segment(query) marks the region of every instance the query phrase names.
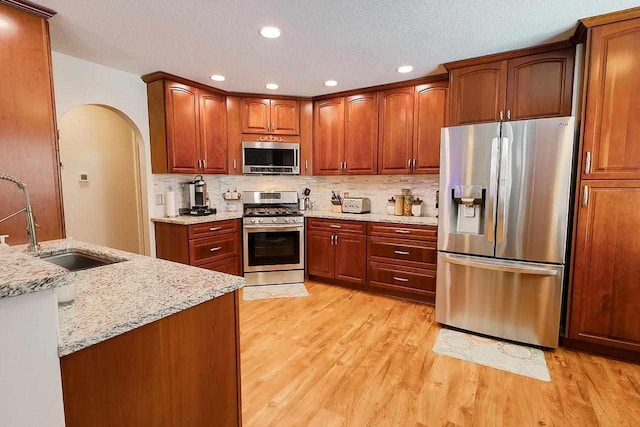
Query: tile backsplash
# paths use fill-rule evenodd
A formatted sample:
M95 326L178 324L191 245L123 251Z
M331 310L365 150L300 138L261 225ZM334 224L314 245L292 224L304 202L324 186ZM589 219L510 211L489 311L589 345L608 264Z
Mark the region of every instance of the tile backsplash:
M229 175L204 175L212 207L216 207L220 211L225 211L227 203L236 204L240 210L242 201L238 202L226 202L221 195L228 190L247 191L261 191L294 190L300 193L307 187L311 190L311 198L315 210L329 211L331 207L331 191L336 191L343 195L346 191L350 196L363 197L371 198L372 213L385 214L387 201L390 197L400 193L402 189L408 188L412 190L414 197L419 197L426 202L425 212L435 207L435 199L439 184L438 175L398 175L388 176L384 175L368 176L251 176ZM154 194L162 194L164 199L164 194L171 186L176 194L176 203L179 208L184 206L184 191L181 184L193 179L191 175L159 175L153 175ZM158 217L164 216L164 205L154 205L151 210L153 216Z

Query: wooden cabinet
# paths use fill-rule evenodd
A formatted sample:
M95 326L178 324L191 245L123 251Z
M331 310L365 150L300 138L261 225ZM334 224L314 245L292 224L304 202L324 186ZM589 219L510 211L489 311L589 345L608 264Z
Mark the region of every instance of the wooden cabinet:
M506 116L506 120L519 120L552 117L571 116L572 101L575 49L570 48L550 52L516 58L508 61Z
M149 109L149 120L151 143L152 173L177 173L194 174L199 173L224 174L228 172L226 97L184 84L162 79L148 82L147 88Z
M352 175L366 174L374 176L377 172L378 150L377 144L378 138L378 102L375 92L366 94L350 96L345 99L344 117L345 130L344 135L344 152L342 158L344 162L343 172Z
M242 98L240 108L242 133L268 134L281 135L298 135L300 124L299 104L298 100L282 99Z
M368 261L367 287L396 296L424 301L431 303L435 300L436 283L437 235L437 228L432 226L402 225L379 223L368 223L368 247L367 251Z
M580 341L618 349L640 352L640 322L637 317L640 312L640 240L638 232L640 225L640 212L637 208L640 203L640 181L583 181L582 191L588 191L587 205L579 208L578 219L569 337Z
M314 108L314 134L313 145L314 157L313 166L315 175L338 175L342 173L342 155L344 152L344 98L335 98L322 101L316 102Z
M64 226L60 182L59 161L52 79L48 24L43 16L48 13L41 11L39 16L0 2L0 76L0 173L16 176L28 185L33 211L38 224L37 237L42 241L63 238ZM24 208L25 204L23 192L14 184L7 181L0 181L0 218L4 218ZM24 213L0 223L0 234L10 235L6 242L13 245L28 242L26 230Z
M586 114L584 132L584 155L591 158L583 163L583 179L640 179L640 114L638 110L640 103L640 63L637 59L640 55L640 18L592 28L590 36L590 49L588 69Z
M234 219L189 225L174 224L159 222L155 222L156 248L156 256L159 258L190 265L231 274L242 276L241 224L239 219Z
M447 108L448 88L448 82L437 82L415 86L414 98L414 125L412 155L412 172L422 174L439 173L441 130L445 125L445 120Z
M301 100L300 105L300 175L313 175L313 104L312 100Z
M413 129L414 86L404 88L394 89L379 93L379 159L378 174L410 174L412 163Z
M308 276L327 279L340 283L358 286L364 286L366 279L366 223L349 221L338 221L318 219L307 219L307 270Z
M575 49L562 43L467 60L444 65L450 72L448 125L453 126L489 122L566 116L571 114Z
M235 427L241 426L240 344L239 339L238 290L179 312L63 357L60 360L66 426L177 426L181 425Z
M501 120L500 114L505 108L508 61L498 61L456 69L450 72L450 84L449 125L452 126L486 122L493 122Z

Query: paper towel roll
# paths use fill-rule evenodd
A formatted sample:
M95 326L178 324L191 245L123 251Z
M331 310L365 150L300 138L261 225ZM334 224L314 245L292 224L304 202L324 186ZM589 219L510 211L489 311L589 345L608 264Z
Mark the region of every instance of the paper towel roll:
M165 215L168 217L174 217L177 215L176 210L176 206L175 193L170 189L166 192L165 197Z

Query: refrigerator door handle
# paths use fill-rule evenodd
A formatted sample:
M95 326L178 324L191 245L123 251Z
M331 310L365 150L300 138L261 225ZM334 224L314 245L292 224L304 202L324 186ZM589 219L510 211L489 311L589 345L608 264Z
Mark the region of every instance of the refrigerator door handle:
M442 261L447 263L452 264L475 268L505 272L534 275L551 276L555 276L559 273L557 269L538 267L522 266L516 265L512 262L507 263L497 260L485 261L481 261L468 257L452 255L447 254L441 257Z
M498 199L496 235L496 243L503 243L505 236L505 230L507 218L507 213L509 198L509 194L511 190L511 178L510 147L511 141L506 137L502 137L501 140L499 176L498 193Z
M494 208L497 194L499 171L499 138L495 136L492 140L491 149L490 183L489 194L489 199L487 202L487 223L486 230L487 240L490 242L494 242L495 227L495 215Z

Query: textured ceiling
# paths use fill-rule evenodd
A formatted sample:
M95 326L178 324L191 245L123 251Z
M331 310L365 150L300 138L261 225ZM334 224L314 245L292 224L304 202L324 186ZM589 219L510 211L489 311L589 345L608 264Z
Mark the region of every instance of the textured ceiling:
M160 70L232 91L271 93L263 86L270 81L281 86L275 93L310 96L420 77L443 71L441 63L565 39L571 35L578 19L640 5L640 0L431 0L279 0L107 0L39 0L42 4L59 12L51 21L53 50L140 75ZM280 39L270 40L259 37L258 30L265 25L279 26L283 34ZM412 64L416 69L410 74L399 74L394 70L401 64ZM226 82L212 84L209 76L215 73L226 75ZM337 88L327 88L322 83L330 78L339 81Z

